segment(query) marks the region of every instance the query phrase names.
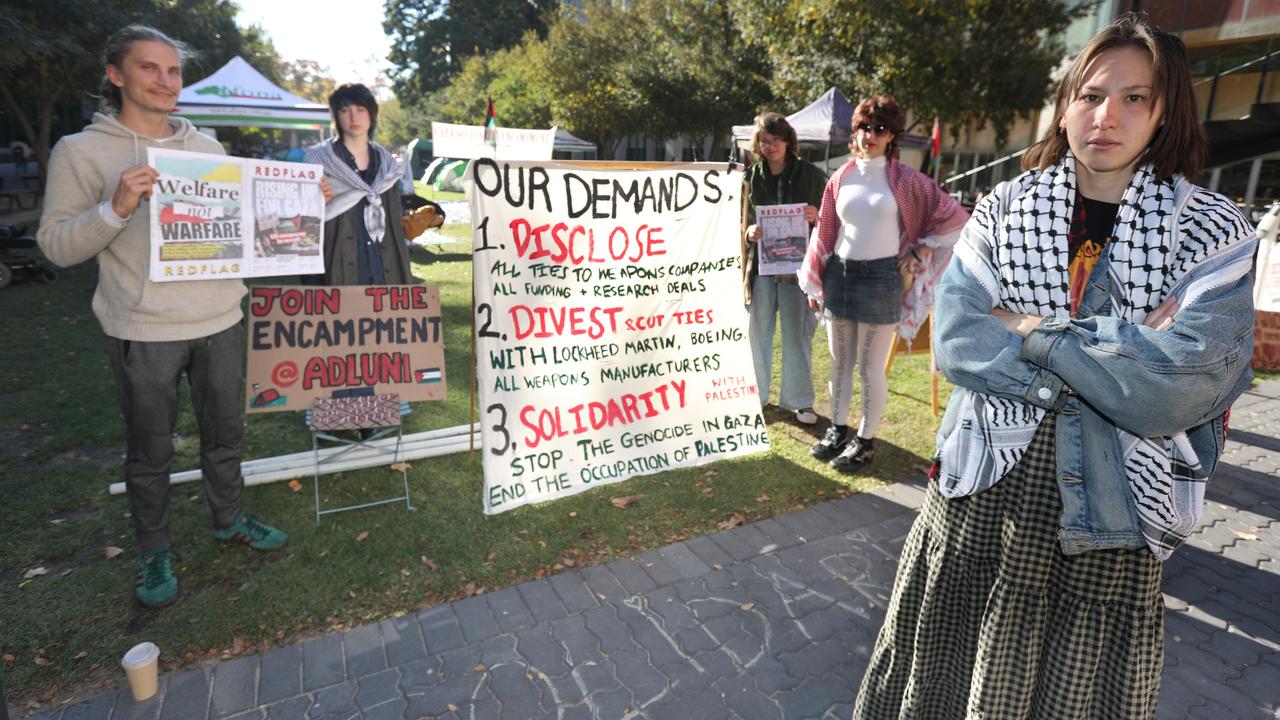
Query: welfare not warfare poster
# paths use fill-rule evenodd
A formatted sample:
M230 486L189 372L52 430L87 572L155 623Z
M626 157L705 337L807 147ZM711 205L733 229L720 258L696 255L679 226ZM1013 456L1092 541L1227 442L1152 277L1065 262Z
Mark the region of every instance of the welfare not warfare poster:
M466 172L466 187L473 218L474 277L480 422L482 429L485 514L493 514L639 476L764 451L769 447L748 340L748 316L743 303L740 246L741 170L728 164L699 163L630 168L588 164L477 159Z
M149 278L155 282L182 281L323 273L323 235L324 201L320 183L323 174L321 165L270 161L148 147L148 164L159 172L150 203L151 255Z

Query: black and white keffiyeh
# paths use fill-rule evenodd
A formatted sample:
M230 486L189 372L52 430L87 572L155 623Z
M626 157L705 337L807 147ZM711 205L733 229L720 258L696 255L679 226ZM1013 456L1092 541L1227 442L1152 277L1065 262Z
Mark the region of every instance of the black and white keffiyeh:
M363 211L365 226L371 240L376 244L381 243L385 233L385 215L380 195L400 181L403 168L389 151L377 144L370 144L370 152L376 152L379 156L378 173L372 184L366 183L357 172L339 158L329 142L323 142L307 149L305 156L306 162L321 164L333 187L334 196L326 205L326 219L332 219L353 207L362 200L369 200Z
M1111 241L1107 246L1112 316L1138 324L1166 298L1176 295L1184 307L1206 290L1234 281L1249 272L1250 257L1244 246L1254 234L1241 213L1223 197L1189 184L1181 175L1162 183L1148 164L1136 170L1121 200ZM1075 161L1069 153L1062 162L1040 171L1031 171L999 188L977 207L956 248L956 255L990 295L995 308L1045 317L1069 318L1068 236L1076 192ZM1162 561L1187 538L1199 519L1207 476L1184 432L1170 437L1139 437L1117 427L1131 494L1148 547ZM1025 403L966 390L959 399L953 430L942 445L939 490L946 498L970 495L992 486L1021 459L1046 411Z

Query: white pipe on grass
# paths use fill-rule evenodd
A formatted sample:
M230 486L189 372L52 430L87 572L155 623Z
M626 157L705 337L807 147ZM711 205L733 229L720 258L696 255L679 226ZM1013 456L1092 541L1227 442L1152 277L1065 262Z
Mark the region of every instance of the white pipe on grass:
M242 462L242 470L246 487L309 476L315 472L316 460L312 450ZM466 425L402 436L399 461L415 460L466 451L470 448L473 440ZM355 447L347 450L341 460L327 461L331 458L349 446L326 447L319 450L321 475L392 464L392 457L386 450L394 449L397 438L389 437L370 442L370 447ZM171 474L170 485L192 482L201 479L201 471L198 469ZM110 484L109 492L112 496L125 493L125 482ZM480 448L479 425L472 425L469 430L476 435L474 439L475 447Z

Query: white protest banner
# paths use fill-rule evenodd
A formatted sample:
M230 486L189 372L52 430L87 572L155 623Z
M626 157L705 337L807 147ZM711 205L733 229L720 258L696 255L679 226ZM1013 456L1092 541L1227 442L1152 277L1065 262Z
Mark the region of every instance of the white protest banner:
M501 127L496 128L496 143L492 144L485 139L485 127L432 122L432 155L454 159L497 158L504 160L522 160L549 161L552 157L555 139L555 131L551 129L544 130Z
M756 207L756 223L763 233L757 247L757 267L759 275L791 275L798 271L804 258L810 228L804 216L805 203L762 206Z
M620 169L608 163L502 162L481 158L471 163L466 186L473 216L478 376L482 430L485 514L492 514L637 476L768 450L769 443L756 386L742 291L739 237L742 171L724 163L669 164Z
M151 251L149 278L155 282L311 274L324 272L322 251L324 200L319 184L323 174L321 165L271 161L153 148L147 148L148 164L159 172L150 205Z

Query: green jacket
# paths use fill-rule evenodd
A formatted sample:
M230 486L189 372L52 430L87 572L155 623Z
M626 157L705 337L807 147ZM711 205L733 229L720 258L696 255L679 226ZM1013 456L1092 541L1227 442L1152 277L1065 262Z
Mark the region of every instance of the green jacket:
M819 167L799 157L791 157L780 176L769 176L766 161L759 160L750 167L745 176L747 206L744 227L755 223L755 207L762 206L796 203L804 203L819 207L827 177ZM741 262L744 286L744 302L750 305L752 284L756 275L756 260L755 243L748 240L744 231L741 240Z

